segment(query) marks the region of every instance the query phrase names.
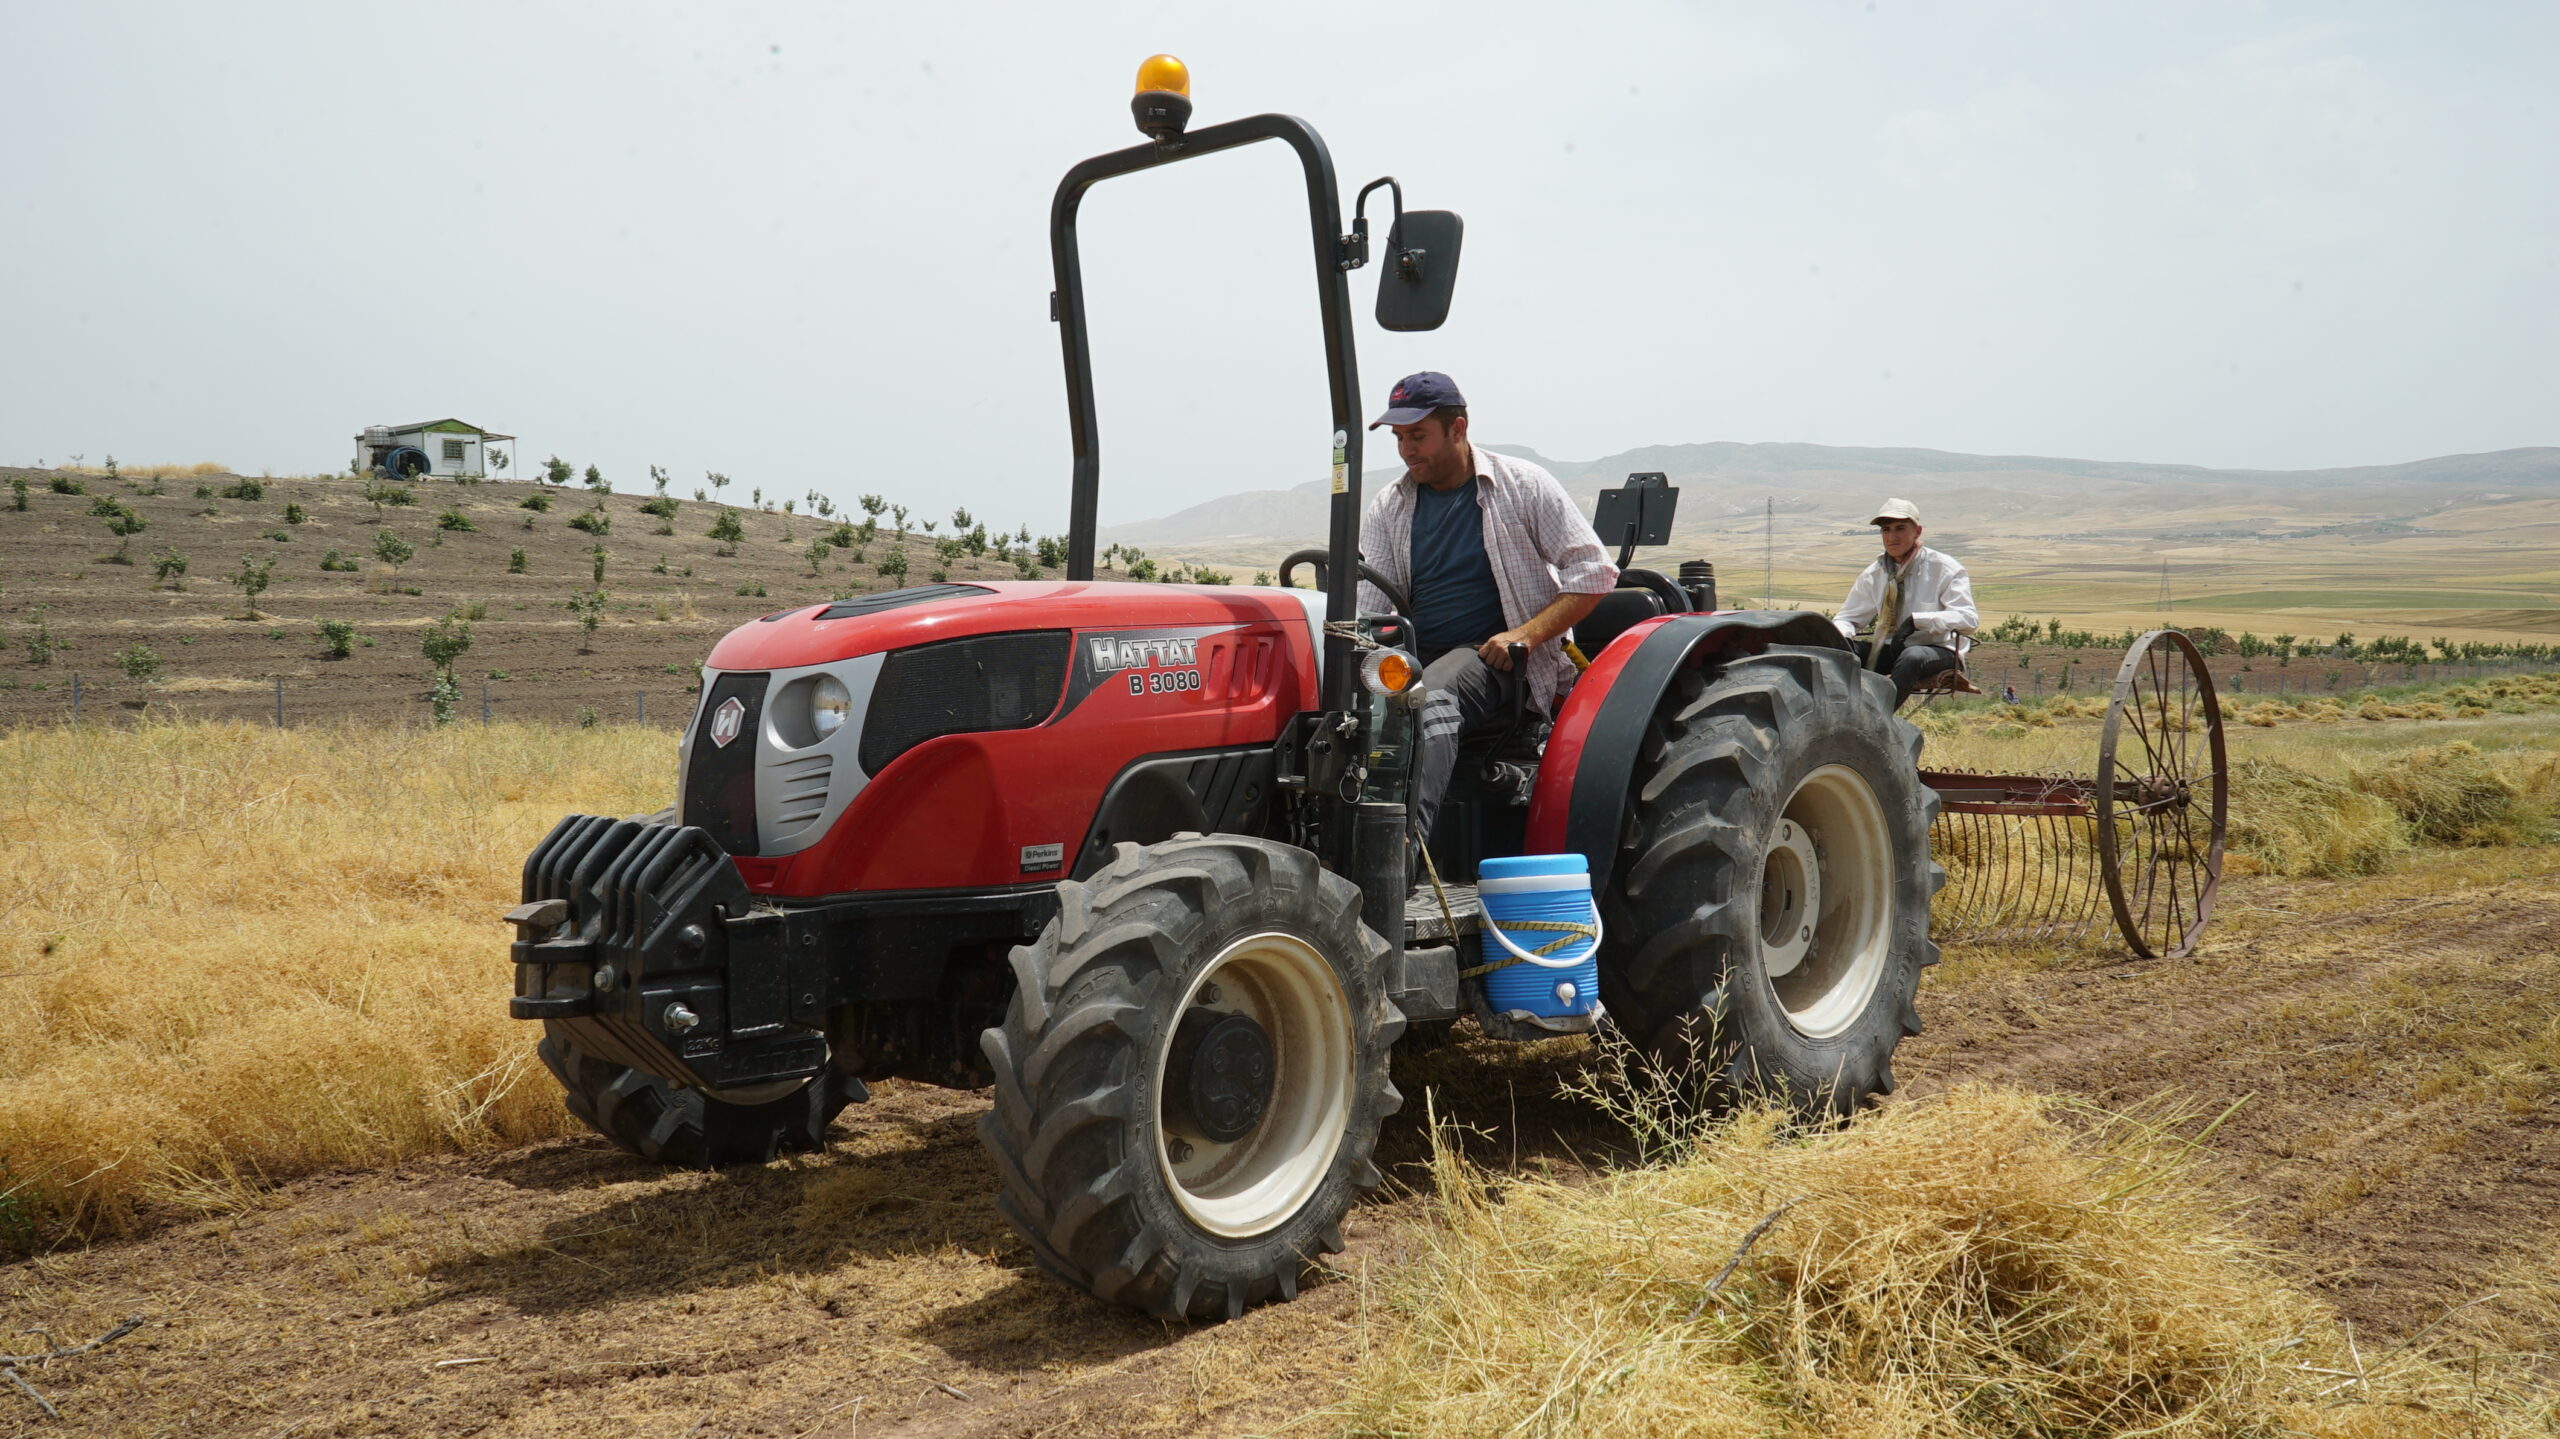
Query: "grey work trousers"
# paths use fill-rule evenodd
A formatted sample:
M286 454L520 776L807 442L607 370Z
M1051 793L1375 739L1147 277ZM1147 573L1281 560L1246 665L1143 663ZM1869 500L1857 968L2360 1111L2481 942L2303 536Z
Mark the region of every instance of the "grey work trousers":
M1877 662L1872 641L1862 641L1857 645L1864 667L1888 671L1895 686L1895 703L1898 708L1918 685L1930 678L1958 667L1958 657L1952 649L1934 645L1906 642L1886 643L1882 664Z
M1412 822L1416 843L1427 842L1452 778L1459 748L1466 739L1500 733L1510 722L1520 701L1522 678L1518 670L1495 670L1472 647L1449 650L1426 665L1421 680L1427 691L1420 718L1420 738Z

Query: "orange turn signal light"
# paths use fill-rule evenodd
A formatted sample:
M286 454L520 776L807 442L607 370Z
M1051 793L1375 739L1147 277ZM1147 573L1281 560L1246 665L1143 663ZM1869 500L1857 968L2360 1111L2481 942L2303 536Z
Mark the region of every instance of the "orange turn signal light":
M1399 649L1380 649L1371 652L1363 661L1362 680L1364 687L1374 694L1383 696L1401 693L1410 688L1418 677L1418 669L1412 656Z

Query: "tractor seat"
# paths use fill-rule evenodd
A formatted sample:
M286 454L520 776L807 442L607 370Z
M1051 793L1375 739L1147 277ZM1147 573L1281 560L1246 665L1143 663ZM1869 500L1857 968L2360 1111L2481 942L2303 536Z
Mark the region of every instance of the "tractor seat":
M1573 642L1586 657L1596 660L1606 645L1638 623L1670 612L1662 596L1647 588L1621 586L1605 594L1590 613L1572 631Z

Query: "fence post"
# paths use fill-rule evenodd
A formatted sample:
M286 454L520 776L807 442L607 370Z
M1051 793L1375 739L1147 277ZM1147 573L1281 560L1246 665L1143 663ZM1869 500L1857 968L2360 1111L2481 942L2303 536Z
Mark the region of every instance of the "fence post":
M637 717L636 722L645 726L645 691L635 691L635 700Z
M491 722L489 688L488 681L484 678L481 688L481 717L485 727Z
M75 672L72 676L72 720L76 724L80 718L81 700L81 686L79 673Z
M280 729L284 726L284 712L283 689L281 675L273 676L275 725Z

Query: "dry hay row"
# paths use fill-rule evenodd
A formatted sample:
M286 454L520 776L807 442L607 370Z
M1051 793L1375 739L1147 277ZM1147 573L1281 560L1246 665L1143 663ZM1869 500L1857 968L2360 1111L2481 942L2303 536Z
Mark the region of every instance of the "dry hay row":
M1804 1138L1765 1112L1699 1128L1657 1163L1581 1183L1483 1174L1445 1140L1435 1151L1435 1195L1417 1259L1374 1280L1375 1346L1335 1416L1346 1433L1408 1436L1597 1433L1615 1436L2281 1434L2340 1436L2529 1434L2560 1418L2549 1397L2503 1364L2458 1368L2419 1343L2376 1354L2357 1348L2331 1310L2287 1283L2275 1258L2238 1233L2225 1202L2195 1173L2200 1115L2172 1108L2113 1115L2009 1091L1969 1088L1875 1114L1842 1133ZM1620 1090L1621 1107L1656 1111L1659 1096Z

